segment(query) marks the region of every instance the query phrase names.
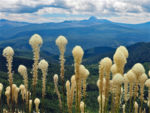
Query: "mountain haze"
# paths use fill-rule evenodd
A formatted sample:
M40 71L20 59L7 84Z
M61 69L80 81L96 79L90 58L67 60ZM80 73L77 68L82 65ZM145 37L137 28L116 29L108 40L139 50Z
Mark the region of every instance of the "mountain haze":
M149 42L150 40L150 32L149 30L150 26L150 22L139 24L128 24L111 22L111 21L103 19L96 19L98 18L91 16L88 20L72 21L66 21L58 23L49 23L35 24L29 23L15 22L11 21L10 23L7 19L7 22L0 20L0 32L0 47L5 47L9 45L18 50L31 50L31 48L29 44L28 43L29 39L32 35L36 33L40 34L43 38L44 43L41 49L43 51L45 51L54 54L58 54L58 49L56 49L55 41L56 39L59 35L64 35L68 40L67 50L67 54L70 54L72 49L75 45L81 45L84 49L88 49L96 47L116 47L120 45L124 45L126 46L131 45L138 42ZM12 26L10 27L5 27L7 26Z

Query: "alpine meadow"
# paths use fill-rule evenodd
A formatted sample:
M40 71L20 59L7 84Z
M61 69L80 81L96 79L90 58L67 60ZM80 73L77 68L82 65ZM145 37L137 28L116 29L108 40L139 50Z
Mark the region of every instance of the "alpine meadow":
M150 113L150 0L0 0L0 113Z

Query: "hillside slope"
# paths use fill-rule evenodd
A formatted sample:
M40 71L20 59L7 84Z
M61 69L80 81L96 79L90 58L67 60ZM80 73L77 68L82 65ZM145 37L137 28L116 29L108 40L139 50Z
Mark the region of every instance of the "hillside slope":
M129 52L129 56L128 60L127 65L126 67L130 68L131 66L132 68L133 64L140 62L140 63L149 62L150 62L150 43L140 42L142 43L137 43L127 47L127 48ZM96 47L98 48L94 48L92 49L86 50L85 56L83 62L83 63L88 64L98 64L98 63L102 58L107 57L113 58L113 53L114 55L115 49L113 48L109 48L110 51L101 52L101 47ZM93 51L92 55L91 55L86 54L90 51L92 51L93 49ZM108 48L107 46L106 49Z

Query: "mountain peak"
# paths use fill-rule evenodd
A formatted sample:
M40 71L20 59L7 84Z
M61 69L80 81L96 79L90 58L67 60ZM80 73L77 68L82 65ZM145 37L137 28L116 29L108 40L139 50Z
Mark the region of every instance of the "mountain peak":
M94 21L98 19L94 16L92 16L88 19Z
M112 22L106 19L98 19L97 17L93 16L91 16L88 20L88 21L93 22L103 23Z

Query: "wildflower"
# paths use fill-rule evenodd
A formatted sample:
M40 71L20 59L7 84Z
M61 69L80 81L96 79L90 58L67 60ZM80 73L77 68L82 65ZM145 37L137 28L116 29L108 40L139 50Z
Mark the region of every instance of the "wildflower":
M33 74L33 83L32 81L33 89L33 99L35 97L36 93L36 86L38 78L38 63L40 55L39 55L41 44L42 46L43 41L40 35L36 34L32 35L29 41L29 43L31 46L33 50L34 57L33 60L34 58L33 70L32 68Z
M7 66L8 70L9 82L10 88L10 92L9 92L11 96L10 95L11 103L13 103L12 100L13 102L12 91L13 78L12 69L12 63L14 52L14 50L10 47L9 46L7 47L3 50L3 56L7 58L6 59L8 64ZM8 95L8 92L7 93Z
M61 97L60 93L58 89L58 75L56 73L53 77L55 89L57 95L59 100L59 102L60 112L62 109L62 104Z
M45 62L44 58L43 61L42 59L38 65L39 68L41 69L43 78L42 79L42 85L43 83L42 92L42 98L44 99L46 88L46 77L48 68L48 64L46 60Z
M24 84L27 91L28 89L28 81L27 68L23 65L19 65L18 70L18 72L22 75L24 79Z
M36 111L38 113L39 111L39 106L40 102L39 98L35 98L34 103L35 103Z
M67 100L68 112L70 113L71 111L70 104L71 106L70 101L71 98L69 97L71 97L70 92L71 94L70 89L70 84L69 80L67 80L66 85L67 93L66 91L67 96Z
M74 57L75 71L76 86L76 109L78 113L80 111L80 107L81 93L81 79L79 71L80 64L82 60L83 54L84 54L83 49L79 46L75 46L72 51L73 57Z
M124 55L127 59L129 55L127 48L124 46L119 46L116 51L121 51Z
M22 97L23 102L25 98L25 91L26 93L25 86L21 84L19 88L20 88Z
M138 104L135 100L134 106L135 110L135 113L138 113Z
M60 53L63 54L64 54L66 47L67 42L68 43L67 39L63 36L59 36L56 40L56 44L59 48Z
M81 101L80 104L81 113L84 113L84 106L85 106L83 101Z

